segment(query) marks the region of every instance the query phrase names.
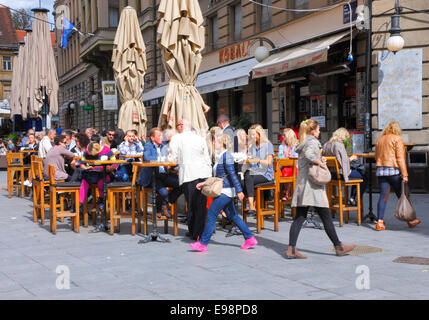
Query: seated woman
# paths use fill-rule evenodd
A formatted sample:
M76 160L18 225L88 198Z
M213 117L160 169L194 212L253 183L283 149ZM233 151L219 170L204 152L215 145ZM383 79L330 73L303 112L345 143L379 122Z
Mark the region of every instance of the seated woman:
M347 129L343 128L338 128L333 134L332 138L324 145L323 150L323 156L335 156L340 164L340 172L345 182L349 182L349 179L362 179L363 181L360 186L360 196L361 200L367 185L367 180L366 175L362 175L359 171L351 169L351 161L356 161L358 158L355 156L348 157L347 152L345 146L346 141L351 137ZM348 202L348 205L356 206L356 198L357 188L353 185L351 192Z
M286 128L281 136L283 137L281 145L279 146L278 159L285 158L298 158L298 154L296 153L295 149L298 143L295 132L291 128ZM293 167L282 167L281 169L282 173L282 177L291 177L293 173ZM290 200L290 182L285 187L285 193L281 200Z
M207 246L214 231L217 217L222 210L225 212L229 220L236 224L242 233L246 242L239 248L246 250L256 245L257 241L245 223L238 215L234 205L233 199L236 195L241 201L244 197L241 186L234 167L234 161L230 152L231 140L227 134L216 135L215 147L216 161L213 170L215 177L222 178L224 177L222 191L221 195L213 199L208 211L206 223L204 230L199 241L189 244L192 249L202 252L207 251ZM201 182L196 185L197 190L201 190L206 182Z
M244 179L245 190L249 203L249 215L255 215L256 211L254 193L255 186L259 184L270 182L274 180L273 164L274 152L273 146L266 136L264 129L259 125L254 125L249 130L249 141L248 156L252 161L245 172Z
M104 210L104 194L103 167L91 166L86 164L84 160L116 160L115 156L109 147L105 146L101 149L100 143L94 141L89 143L82 157L82 160L78 161L76 165L81 170L81 174L82 180L81 187L79 193L79 202L82 209L83 203L88 193L89 188L91 184L97 184L98 191L100 196L98 204L99 206L99 210ZM113 166L107 167L107 171L110 173L114 172L117 168L116 164L111 165ZM109 173L106 177L106 182L108 183L113 180Z

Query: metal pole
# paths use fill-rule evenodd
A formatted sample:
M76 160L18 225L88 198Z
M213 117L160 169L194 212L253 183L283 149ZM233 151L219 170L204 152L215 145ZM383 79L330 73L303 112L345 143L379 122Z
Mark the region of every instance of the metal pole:
M365 122L365 143L367 152L372 152L372 99L371 95L372 83L372 66L371 68L372 60L372 0L367 0L367 5L369 13L369 17L367 34L366 47L366 84L365 99L367 106L367 110ZM374 220L372 195L372 159L368 159L369 165L368 179L369 199L369 211L367 216L365 216L363 220L367 218Z

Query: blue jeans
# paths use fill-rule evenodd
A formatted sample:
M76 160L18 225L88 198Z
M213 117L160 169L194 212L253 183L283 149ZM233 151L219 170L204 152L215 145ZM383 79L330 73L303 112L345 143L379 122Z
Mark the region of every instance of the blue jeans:
M114 175L116 181L124 181L122 182L128 181L128 180L132 173L132 165L128 163L120 166L116 171Z
M217 217L222 210L225 212L229 220L235 224L240 230L246 240L252 237L253 235L247 226L242 219L238 216L237 212L233 203L233 199L223 194L222 193L219 197L215 198L211 204L207 214L207 218L206 223L204 230L200 239L200 243L206 245L208 244L213 233L214 229L216 225L216 221Z
M377 209L378 219L383 220L387 202L389 194L387 193L390 191L390 187L392 187L399 200L401 193L401 188L402 179L400 175L395 175L393 176L378 176L378 180L380 189L380 197L378 203Z

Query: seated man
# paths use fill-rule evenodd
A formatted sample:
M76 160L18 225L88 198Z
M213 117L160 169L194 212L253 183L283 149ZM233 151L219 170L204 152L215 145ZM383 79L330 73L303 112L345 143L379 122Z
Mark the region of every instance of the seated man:
M162 167L157 168L142 168L142 169L139 179L139 184L146 188L152 185L152 179L153 169L157 170L156 173L156 186L158 195L156 201L157 217L165 216L169 218L172 217L168 210L168 203L174 204L182 192L182 190L179 186L179 180L177 174L168 171L170 168ZM165 151L166 145L163 145L162 131L158 128L152 128L149 134L150 141L144 145L143 161L151 161L161 159ZM172 192L169 194L166 188L168 187L173 188Z
M65 165L65 158L73 158L74 154L66 149L66 139L64 135L59 135L54 137L54 147L49 150L43 162L43 175L46 180L50 179L49 178L49 170L48 166L50 165L54 166L55 170L55 181L61 180L70 181L72 177L66 172Z
M118 149L120 153L119 158L121 160L125 160L129 162L133 162L135 158L124 158L120 156L123 155L129 156L138 155L142 155L144 149L141 143L139 142L134 133L133 130L128 130L125 137L123 142L119 145ZM115 179L121 181L127 181L132 171L132 167L131 163L121 165L115 174Z

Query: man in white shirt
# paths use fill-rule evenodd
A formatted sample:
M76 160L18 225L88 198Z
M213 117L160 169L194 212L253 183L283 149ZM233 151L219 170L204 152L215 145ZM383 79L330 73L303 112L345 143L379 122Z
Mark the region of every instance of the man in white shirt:
M39 144L38 154L39 158L43 158L42 159L46 158L46 156L48 152L53 146L53 142L56 135L56 129L48 129L46 134L42 139Z
M206 205L207 199L200 191L196 189L196 185L201 182L212 176L212 171L211 162L207 145L205 139L191 131L191 123L186 119L180 119L177 125L178 131L183 133L175 135L171 138L169 160L179 164L179 185L183 187L188 210L188 215L187 219L189 234L191 238L197 240L201 235L204 230L207 212Z

